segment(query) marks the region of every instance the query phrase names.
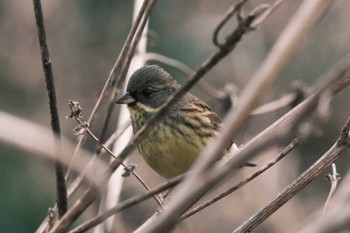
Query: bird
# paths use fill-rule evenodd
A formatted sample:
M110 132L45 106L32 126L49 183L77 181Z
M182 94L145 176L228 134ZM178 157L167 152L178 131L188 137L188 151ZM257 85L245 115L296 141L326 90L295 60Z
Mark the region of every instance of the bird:
M200 152L208 142L210 138L217 136L222 125L222 121L216 112L215 112L202 100L188 92L165 114L165 115L142 141L138 146L138 150L148 165L162 177L169 179L184 173L187 171L197 158ZM133 132L136 133L160 108L180 87L179 83L167 72L162 68L156 65L145 65L134 72L131 76L127 85L126 92L115 101L119 104L126 104L130 115ZM223 156L228 151L234 141L232 141L223 152ZM246 166L256 166L247 162Z

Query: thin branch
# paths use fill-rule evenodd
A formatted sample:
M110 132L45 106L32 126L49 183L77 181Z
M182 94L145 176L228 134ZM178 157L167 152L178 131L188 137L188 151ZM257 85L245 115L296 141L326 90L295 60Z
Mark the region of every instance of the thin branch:
M44 18L42 10L41 1L39 0L33 0L33 4L38 34L41 55L43 68L45 76L46 85L49 99L50 112L51 116L51 126L55 137L60 138L60 127L56 96L52 66L51 60L49 55L49 51L46 40L46 36L44 24ZM62 165L58 158L55 163L56 177L56 200L58 208L58 217L60 218L66 213L67 209L67 192L66 181L64 175L64 170ZM56 145L57 151L57 157L60 156L60 144Z
M89 207L96 198L98 194L97 194L96 190L91 187L89 187L74 203L68 210L66 214L55 224L49 232L50 233L61 233L66 232L68 227Z
M337 172L335 163L332 163L332 174L328 174L326 177L331 183L331 187L326 201L323 210L322 215L323 217L325 213L328 205L336 189L338 182L339 181L341 177L340 176Z
M225 43L219 41L218 37L220 32L223 28L234 15L237 14L237 18L239 23L243 22L243 17L241 14L241 8L246 4L248 0L239 0L235 5L231 6L224 17L219 23L217 27L215 28L212 39L213 43L218 47L226 46L225 45ZM252 29L256 28L259 24L263 22L267 16L271 14L284 0L277 0L272 4L261 4L251 12L251 15L254 11L254 15L255 15L259 16L257 17L254 16L254 23L251 24L250 27ZM249 18L249 14L248 17L246 18Z
M233 233L248 232L252 231L253 229L273 213L294 196L322 172L326 168L330 165L341 156L349 149L350 143L349 133L350 125L350 116L347 120L345 125L342 130L339 138L333 146L317 161L313 164L297 178L289 185L275 198L233 231Z
M348 171L336 192L332 198L329 206L323 217L320 217L322 211L321 207L315 210L311 217L306 219L303 226L296 232L300 233L308 233L312 232L323 233L345 232L349 229L350 217L350 206L349 202L350 194L350 185L349 187L350 179L350 172ZM350 125L347 126L350 128ZM350 137L350 135L347 136Z
M284 96L276 100L272 101L268 103L258 107L253 111L252 111L251 115L259 115L269 113L290 105L294 102L296 98L296 94L295 93L291 93L289 94Z
M96 155L93 155L92 158L86 166L86 167L79 175L71 184L68 189L68 197L71 197L75 192L81 184L84 179L84 175L86 170L90 167L91 167L97 157ZM118 139L125 131L130 125L132 123L128 122L122 126L117 129L106 142L105 146L108 147ZM105 152L105 150L102 150L102 152Z
M344 69L344 74L342 73L338 75L342 75L344 78L340 81L342 82L337 82L332 85L330 89L330 93L332 97L333 96L342 90L350 85L350 66L349 64L349 69ZM350 54L346 55L349 56L350 56Z
M245 179L237 184L226 191L216 196L202 204L192 209L184 214L179 220L181 221L189 217L207 207L211 205L237 190L270 168L287 155L299 145L300 145L300 139L295 139L274 158L255 172Z
M116 157L112 151L109 148L99 141L99 140L92 132L87 124L87 123L82 122L79 118L74 118L79 124L80 126L84 128L84 132L82 134L85 132L89 134L93 140L99 144L109 155L115 159L116 159ZM150 188L145 182L136 172L134 169L129 170L128 166L123 163L122 164L122 165L127 172L133 174L133 175L141 184L145 189L149 191L151 190ZM162 207L162 201L156 196L154 196L154 198L160 207L161 205Z
M147 49L147 45L148 23L151 10L156 2L155 0L149 4L145 10L146 13L143 18L139 28L135 34L130 50L121 68L119 79L115 83L113 93L111 94L109 106L107 115L116 107L115 101L118 95L119 97L122 91L126 89L126 83L130 77L131 72L132 73L142 66L146 64L145 54ZM107 208L114 205L118 201L123 182L120 181L120 174L121 170L119 168L114 174L108 182L108 186L109 188L104 200L99 213L104 211ZM125 134L114 144L113 149L114 153L117 154L124 148L132 136L132 130L129 130L127 134ZM130 120L128 111L126 106L120 106L117 126L118 126L127 119ZM144 2L143 0L134 0L133 21L137 20L138 13ZM111 229L115 218L111 218L106 224L107 228ZM163 202L161 196L155 198L159 205Z
M277 121L262 133L256 137L265 138L264 132L268 132L272 130L276 126L283 122L284 124L283 128L286 128L286 124L289 117L293 118L303 110L305 116L307 113L307 109L305 108L307 104L315 109L317 106L316 95L317 93L318 98L324 93L330 93L330 89L335 86L342 86L337 90L340 91L348 86L339 84L344 84L344 80L348 79L347 75L346 75L350 68L350 53L343 58L334 66L328 71L319 78L320 81L315 81L315 88L321 90L308 98L300 104L294 109L293 109L287 114ZM295 118L293 126L288 128L298 128L296 127L301 121L301 117L299 117L299 120ZM252 142L248 142L244 147L249 147ZM340 92L333 92L333 94L337 94ZM340 138L346 138L344 135ZM348 124L347 120L346 127ZM256 140L255 138L251 141ZM313 102L311 106L310 104ZM275 125L274 127L271 126Z
M219 22L218 26L215 28L212 39L213 43L218 47L222 47L224 43L220 43L218 39L219 34L222 29L227 23L241 8L248 0L239 0L238 3L230 7L227 12L223 19Z
M141 194L133 197L105 211L105 212L86 222L69 231L69 233L73 233L84 232L101 223L104 221L109 217L127 208L131 207L148 199L153 196L162 192L172 187L173 187L182 181L185 175L181 175L165 182L157 187L151 190L150 190L144 194Z
M80 136L80 137L87 133L92 139L106 151L109 155L115 159L116 157L114 153L105 145L99 141L99 140L93 133L90 129L88 123L82 121L83 117L83 108L81 107L79 102L70 100L69 102L69 106L71 110L71 112L67 118L72 119L74 119L79 125L74 129L75 135ZM142 179L134 170L135 169L130 170L129 167L122 163L122 165L127 173L132 173L136 178L146 189L146 190L150 190L149 186L145 183ZM90 168L93 164L94 158L95 160L95 154L94 156L90 162L86 167L86 168ZM161 202L156 196L155 199L160 206L161 206ZM83 172L80 176L84 176ZM72 195L72 191L70 188L70 192ZM79 177L76 179L80 181Z

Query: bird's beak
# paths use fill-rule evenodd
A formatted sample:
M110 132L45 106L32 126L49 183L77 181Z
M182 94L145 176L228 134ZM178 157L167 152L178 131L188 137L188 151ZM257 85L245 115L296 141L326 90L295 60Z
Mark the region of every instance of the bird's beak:
M128 104L128 105L136 102L135 98L132 97L128 91L126 92L120 97L116 100L116 103L121 104Z

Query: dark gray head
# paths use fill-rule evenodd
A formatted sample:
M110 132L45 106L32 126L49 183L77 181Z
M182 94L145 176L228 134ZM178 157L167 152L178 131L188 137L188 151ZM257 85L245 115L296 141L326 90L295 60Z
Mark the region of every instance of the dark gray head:
M179 85L171 76L171 75L158 66L154 65L147 65L135 71L130 78L127 88L126 93L117 100L117 103L122 104L128 104L129 108L133 106L139 102L149 107L156 108L160 107L177 89Z

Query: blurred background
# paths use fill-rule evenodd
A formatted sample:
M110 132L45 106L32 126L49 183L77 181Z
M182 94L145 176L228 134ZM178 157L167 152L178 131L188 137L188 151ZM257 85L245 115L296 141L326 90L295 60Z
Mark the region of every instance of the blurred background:
M83 108L85 119L89 115L124 42L131 25L133 6L132 1L81 0L64 2L47 0L42 2L45 19L46 33L52 62L58 100L62 134L75 142L72 130L76 125L74 121L64 119L69 114L68 99L78 100ZM0 110L26 119L50 128L49 110L34 18L32 1L12 0L1 0L0 5ZM330 118L325 122L290 156L242 189L185 221L180 232L230 232L244 220L276 195L299 174L326 151L336 140L343 124L350 113L350 90L344 90L332 100ZM211 41L213 30L234 1L215 1L207 0L179 1L163 0L157 2L150 19L148 50L179 60L195 70L210 55L217 51ZM55 188L54 165L1 143L0 148L0 232L33 232L45 217L48 207L52 207L55 200ZM350 1L337 0L309 36L305 38L295 57L283 71L264 102L278 98L291 91L294 84L297 80L306 85L312 85L316 79L350 51L350 36L349 17ZM287 1L270 16L257 30L247 35L233 53L228 56L203 78L216 89L222 89L227 82L235 84L239 92L259 66L283 29L302 1ZM330 185L324 178L325 173L279 210L254 232L286 232L297 228L311 212L324 204ZM154 200L144 203L145 209L141 209L142 205L134 207L129 211L119 215L118 232L129 232L142 222L144 217L152 213L156 207ZM238 137L238 144L243 144L286 112L287 108L275 112L254 117ZM138 164L137 171L152 188L164 180L149 169L135 152L130 161ZM223 114L222 104L200 88L196 87L191 92L204 100L217 111ZM252 170L244 169L240 175L221 184L203 199L221 192L241 178L250 174ZM145 190L132 178L127 178L123 198ZM253 162L261 165L278 153L281 148L273 148ZM349 158L342 158L337 162L339 175L344 175L348 170ZM174 68L163 65L170 72L182 83L186 80L185 76ZM98 134L101 125L105 107L91 129ZM272 1L256 1L249 2L243 11L247 12L259 4ZM224 37L235 25L234 21L222 31L220 38ZM93 150L95 144L89 139L86 144L86 149ZM116 121L112 121L109 134L115 130ZM91 217L96 209L92 208L84 217Z

